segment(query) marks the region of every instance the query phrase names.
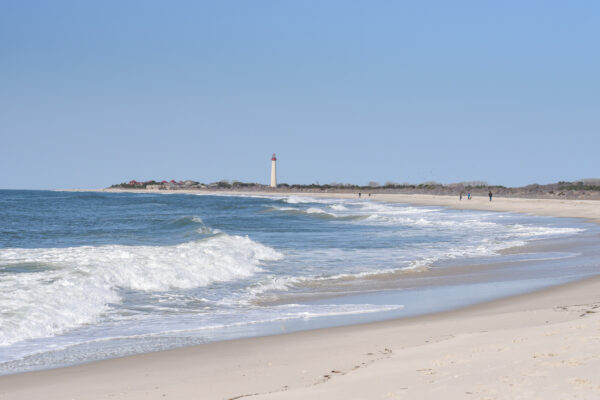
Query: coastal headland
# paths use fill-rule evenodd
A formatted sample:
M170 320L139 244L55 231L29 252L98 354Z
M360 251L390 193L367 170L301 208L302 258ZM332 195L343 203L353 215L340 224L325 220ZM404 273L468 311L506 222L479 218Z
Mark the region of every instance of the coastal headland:
M338 399L516 399L600 398L600 384L597 380L597 372L600 368L600 276L447 312L388 321L221 342L101 361L70 367L24 373L0 377L0 399L106 399L162 399L166 398L237 399L300 399L315 398ZM483 196L460 200L455 196L416 194L367 193L365 199L380 201L492 211L517 212L560 217L578 218L600 223L600 200L539 199L494 197L492 201ZM154 193L168 193L268 195L283 196L291 194L282 192L248 192L193 190L161 191L149 190ZM293 196L356 198L356 193L297 193ZM143 190L104 189L111 192Z

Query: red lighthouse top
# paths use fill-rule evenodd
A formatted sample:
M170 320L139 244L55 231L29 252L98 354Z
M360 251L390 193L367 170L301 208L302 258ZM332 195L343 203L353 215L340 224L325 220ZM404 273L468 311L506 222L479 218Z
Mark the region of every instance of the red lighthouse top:
M272 161L276 161L277 159L276 160L276 155L274 152L272 156Z

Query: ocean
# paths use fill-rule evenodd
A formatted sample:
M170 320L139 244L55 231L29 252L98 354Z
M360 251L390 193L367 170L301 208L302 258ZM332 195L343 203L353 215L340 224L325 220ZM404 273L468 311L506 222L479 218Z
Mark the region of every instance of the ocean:
M596 262L579 247L564 245L598 234L597 226L576 220L491 212L457 210L380 202L367 198L344 199L291 196L276 197L176 194L69 192L4 190L0 192L0 374L57 367L214 341L405 317L446 310L578 279L597 272Z

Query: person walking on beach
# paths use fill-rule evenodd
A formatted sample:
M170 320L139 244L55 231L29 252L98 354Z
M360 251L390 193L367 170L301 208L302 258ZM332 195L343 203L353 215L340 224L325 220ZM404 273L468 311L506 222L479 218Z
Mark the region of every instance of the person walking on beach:
M359 192L358 195L359 199L361 196L361 192Z
M488 196L489 194L489 201L491 202L492 201L492 197L493 195L490 189Z
M463 192L461 191L459 195L459 201L461 201L462 200Z
M471 198L471 193L469 192L468 191L467 196L468 200L472 199Z

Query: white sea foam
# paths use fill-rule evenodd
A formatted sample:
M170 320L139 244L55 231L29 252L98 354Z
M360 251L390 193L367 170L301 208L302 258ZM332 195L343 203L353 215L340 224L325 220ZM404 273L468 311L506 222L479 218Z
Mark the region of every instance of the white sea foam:
M579 233L585 230L580 228L560 227L530 226L527 226L519 224L515 224L513 225L509 225L509 228L515 235L525 237L537 237L541 236L550 237L556 236L571 235Z
M204 224L204 223L201 217L197 216L193 216L192 219L192 221L197 223Z
M337 213L329 212L321 208L317 207L310 207L305 209L301 208L287 207L274 207L270 210L283 211L292 214L309 214L320 217L333 218L344 218L342 219L350 218L354 218L358 219L361 215L354 213Z
M524 245L525 241L506 241L493 243L490 241L483 241L482 243L475 245L469 245L458 247L451 247L447 249L442 249L430 251L428 255L420 257L412 261L409 266L403 269L413 269L430 268L435 262L457 259L462 259L497 255L500 250Z
M41 345L36 351L18 350L7 357L0 357L0 375L17 370L22 371L46 367L52 367L120 356L142 352L150 352L178 346L203 343L208 339L223 338L232 327L234 331L245 326L266 325L281 321L367 314L380 312L401 311L405 306L398 304L322 304L316 305L286 304L267 308L253 307L240 311L220 311L209 314L190 314L183 316L164 316L148 315L141 318L131 319L117 326L104 328L103 336L97 337L85 335L79 336L64 335L60 341L48 346Z
M293 207L273 207L272 210L285 211L291 211L296 213L300 213L303 211Z
M395 207L388 205L374 205L366 203L363 209L369 214L365 222L381 225L432 228L438 228L459 233L464 232L487 232L493 235L498 232L511 236L526 238L550 237L575 234L584 231L580 228L541 226L537 225L505 224L486 219L490 214L481 213L453 216L441 213L439 209L421 209L413 207Z
M299 204L312 203L325 204L329 204L341 201L337 199L317 198L305 196L290 196L282 200L289 204ZM340 200L343 201L345 200Z
M246 277L261 271L260 262L279 259L283 256L278 252L246 237L221 235L209 239L170 246L127 246L119 245L29 249L17 248L0 250L0 263L4 265L21 265L33 263L49 267L41 272L6 274L0 276L0 302L3 306L0 316L0 346L27 339L54 335L84 324L94 322L102 313L106 312L110 304L120 302L119 289L129 289L141 291L155 291L201 287L217 282L229 281Z
M291 196L288 198L284 199L284 202L291 204L305 203L311 201L306 201L310 199L311 198L303 198L295 196Z
M341 204L334 204L329 207L332 209L338 211L347 211L348 209L348 208Z
M332 213L329 213L325 211L322 209L315 207L311 207L306 210L306 212L309 214L323 214L333 216L335 217L336 215Z
M215 233L213 234L221 233L221 231L219 230L214 230L205 224L201 217L197 216L193 216L192 218L191 216L191 221L201 226L196 230L199 233L204 234L208 234Z

